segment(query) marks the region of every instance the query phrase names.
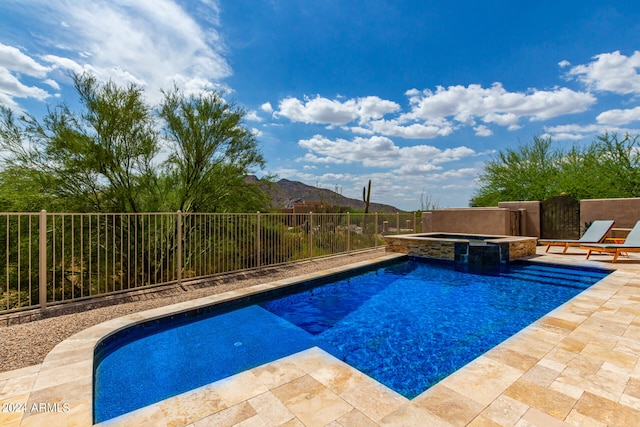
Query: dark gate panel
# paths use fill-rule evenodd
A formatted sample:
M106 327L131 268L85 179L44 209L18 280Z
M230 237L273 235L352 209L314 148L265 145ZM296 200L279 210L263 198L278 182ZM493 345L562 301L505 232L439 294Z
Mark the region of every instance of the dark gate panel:
M522 211L518 210L513 210L509 212L510 214L510 236L519 236L523 235L522 230Z
M579 201L571 196L563 195L554 197L542 202L541 211L541 237L548 239L578 239L580 236L580 212Z

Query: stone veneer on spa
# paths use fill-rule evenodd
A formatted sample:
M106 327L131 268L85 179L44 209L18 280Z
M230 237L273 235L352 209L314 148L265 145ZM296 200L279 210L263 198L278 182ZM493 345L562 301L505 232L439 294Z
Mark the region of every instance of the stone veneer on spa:
M535 255L537 239L533 237L490 235L476 235L457 233L436 233L428 233L384 236L387 252L395 252L417 257L449 261L453 261L464 266L477 266L481 267L494 266L509 261Z

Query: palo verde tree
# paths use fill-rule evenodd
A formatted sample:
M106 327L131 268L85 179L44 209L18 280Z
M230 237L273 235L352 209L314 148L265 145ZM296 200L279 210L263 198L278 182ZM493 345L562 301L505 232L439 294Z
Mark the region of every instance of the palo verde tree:
M497 158L486 163L480 178L481 185L471 201L471 206L495 206L499 201L522 200L542 200L565 193L578 199L595 198L640 197L640 153L639 136L627 134L621 138L616 134L605 133L598 136L589 144L584 145L576 144L566 150L559 147L553 147L551 138L534 137L531 143L520 146L516 149L507 149L499 153Z
M39 208L85 211L139 212L145 209L155 186L156 177L153 162L159 148L155 123L152 111L145 103L142 89L134 85L122 88L111 82L100 84L93 75L73 75L75 87L84 111L77 115L65 104L50 108L41 123L33 115L25 114L17 120L9 109L2 107L0 127L0 146L7 153L0 178L2 187L11 186L11 178L16 178L27 187L29 183L48 196L42 200L51 202Z
M606 133L597 137L593 144L598 167L598 173L603 179L605 187L599 197L640 197L640 146L639 135L634 135L626 134L621 140L616 133L610 134ZM597 196L591 196L593 199Z
M558 183L559 172L558 167L561 156L552 146L552 139L534 136L532 143L519 145L516 149L509 148L499 152L497 158L487 162L479 178L481 186L472 199L471 206L495 206L501 201L524 200L542 200L560 193Z
M0 107L0 150L5 154L0 170L0 194L0 207L4 210L60 210L80 212L109 212L188 211L215 212L257 210L267 203L257 185L245 181L246 175L255 168L260 168L265 164L253 133L243 125L244 111L224 101L218 93L205 93L198 96L187 96L177 89L164 93L164 99L158 107L151 106L146 102L142 88L132 84L122 88L113 82L101 83L93 75L77 74L72 77L83 109L78 114L65 104L51 108L41 121L28 113L18 117L8 108ZM160 153L165 143L170 153L167 159L160 161ZM17 198L17 189L26 189Z
M167 161L167 174L165 178L175 188L173 204L182 211L201 212L211 212L228 211L241 212L254 211L266 205L268 201L259 187L246 182L246 177L254 167L263 167L264 159L258 148L256 139L253 131L243 126L244 110L224 101L218 92L210 92L198 95L187 96L175 89L166 93L159 114L164 123L164 133L172 152Z

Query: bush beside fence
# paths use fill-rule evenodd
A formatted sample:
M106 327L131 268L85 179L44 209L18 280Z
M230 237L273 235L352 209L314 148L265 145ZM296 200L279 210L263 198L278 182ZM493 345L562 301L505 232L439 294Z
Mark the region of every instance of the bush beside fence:
M415 213L377 214L324 213L292 214L270 213L103 213L42 213L0 213L0 238L5 243L4 252L0 248L0 260L4 260L5 268L0 271L0 314L87 299L152 286L205 278L220 274L260 268L377 247L383 243L381 234L417 233Z

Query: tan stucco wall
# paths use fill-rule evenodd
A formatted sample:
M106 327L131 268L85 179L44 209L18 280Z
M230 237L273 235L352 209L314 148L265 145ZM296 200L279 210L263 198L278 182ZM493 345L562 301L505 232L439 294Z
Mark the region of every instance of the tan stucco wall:
M510 218L509 209L497 208L450 208L432 211L422 215L422 232L441 232L464 233L481 234L508 235L510 230Z
M512 210L525 209L524 213L525 219L525 231L522 235L540 238L541 208L541 203L538 201L509 201L507 202L499 202L498 207Z
M473 208L443 209L422 213L422 232L449 232L483 234L509 234L510 228L509 210L524 209L523 214L525 218L525 236L540 237L541 205L540 201L511 201L509 202L500 202L498 208ZM614 228L632 228L640 218L640 198L614 198L612 199L599 199L581 200L580 205L580 218L582 231L584 231L584 225L598 219L611 219L615 220Z
M580 201L580 219L582 228L587 223L600 219L612 219L615 221L614 228L632 228L640 218L640 198L617 198L615 199L592 199Z

